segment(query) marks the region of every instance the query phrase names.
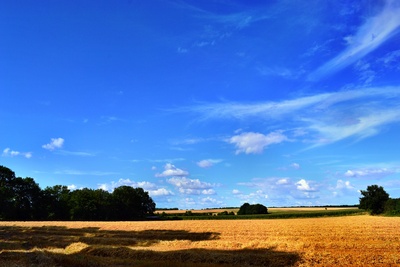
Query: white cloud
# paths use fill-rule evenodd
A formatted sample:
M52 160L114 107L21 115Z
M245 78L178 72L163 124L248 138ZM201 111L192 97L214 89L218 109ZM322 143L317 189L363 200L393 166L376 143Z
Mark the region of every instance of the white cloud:
M310 192L311 191L315 191L315 189L310 186L310 182L308 182L304 179L300 179L302 180L299 180L296 184L298 190L302 191L306 191Z
M237 195L237 194L241 194L241 192L239 190L235 189L233 189L232 192L232 194Z
M213 189L204 189L202 192L203 195L212 195L216 194L215 190Z
M336 189L354 189L354 188L350 183L350 181L348 181L338 180L337 182Z
M303 179L299 179L295 180L294 178L286 177L270 177L266 178L254 178L249 182L240 183L237 185L253 188L255 192L248 194L239 194L234 196L242 201L249 202L262 203L263 200L268 199L266 204L270 206L274 205L279 206L306 205L311 205L316 202L310 202L309 199L317 199L323 197L325 192L321 192L321 185L317 184L316 182Z
M101 184L98 185L98 188L106 191L113 192L115 188L117 188L121 186L129 186L134 188L138 188L139 187L143 189L148 192L151 197L158 197L174 195L175 194L171 191L165 188L157 188L157 185L153 183L146 181L136 182L129 179L119 179L117 182L113 181L109 183Z
M139 187L142 188L147 191L154 190L156 190L157 186L153 183L145 181L139 182L132 181L129 179L119 179L117 182L113 181L109 182L111 183L99 184L99 188L103 189L104 190L112 192L115 188L122 186L130 186L135 188Z
M158 173L154 176L159 177L177 176L185 176L189 174L188 172L183 170L176 167L172 164L170 163L166 163L164 167L165 170L161 173Z
M265 199L269 199L269 195L263 190L257 190L254 192L253 192L246 194L243 193L238 190L233 190L235 191L234 196L235 194L235 198L240 199L242 203L246 202L251 203L261 203L265 201Z
M234 136L229 139L229 143L233 144L237 147L236 154L244 153L247 154L258 154L263 152L264 148L272 144L280 143L288 140L286 136L281 133L282 132L276 131L278 132L272 132L267 135L261 134L262 133L247 132Z
M400 85L391 87L374 87L320 94L282 101L246 104L228 102L211 104L206 104L192 108L192 111L201 113L203 119L231 119L246 120L250 118L255 118L273 125L285 124L290 125L291 129L284 129L288 139L295 141L300 141L316 144L310 147L330 144L353 136L359 140L380 133L382 127L400 121ZM244 133L233 136L228 142L237 144L237 153L259 153L263 151L263 145L268 143L264 135L257 133ZM282 135L281 132L274 132Z
M202 168L207 168L211 167L215 164L222 162L222 160L220 159L204 159L206 160L202 160L198 162L197 161L197 165Z
M308 107L331 99L334 94L330 93L325 93L312 96L306 96L291 100L286 100L279 102L270 102L272 101L250 104L246 104L233 102L215 103L205 104L193 107L189 110L195 112L202 114L203 119L220 118L226 118L243 119L254 116L258 116L270 119L289 114ZM181 110L186 112L186 108Z
M168 178L167 182L179 188L192 189L208 189L212 188L212 184L204 182L202 182L198 179L191 179L184 177L173 177L169 179Z
M209 204L216 205L221 205L223 202L213 198L209 197L204 197L206 198L201 198L201 200L200 200L202 205L211 205Z
M344 68L360 59L374 50L394 35L400 26L400 5L398 1L387 0L383 10L376 16L368 19L358 30L355 35L346 37L350 41L347 48L334 58L326 63L314 72L309 75L309 80L318 80L326 75L328 75Z
M52 151L54 150L62 147L64 143L64 139L62 138L51 138L51 139L50 143L43 145L42 148Z
M200 181L199 179L191 179L184 177L173 177L169 179L168 178L167 182L177 187L180 193L188 195L206 195L215 194L213 187L217 185L213 184L212 184Z
M296 163L292 163L290 166L294 169L298 170L298 169L302 168L300 166L300 164Z
M364 169L361 169L347 170L344 175L344 176L349 177L360 178L364 177L369 178L382 178L389 175L393 174L395 172L392 170L390 170L386 168L381 168L373 169L368 168Z
M22 152L11 150L10 148L6 148L5 150L4 148L2 155L3 157L7 157L22 156L29 159L30 158L32 157L32 152Z
M75 185L73 184L72 184L67 186L68 190L75 190L79 188Z
M158 188L160 189L152 190L148 190L150 196L153 197L167 196L174 195L174 193L164 188Z
M277 185L282 185L289 184L289 179L287 178L282 178L277 181L276 182Z
M400 70L400 67L398 63L400 59L400 50L394 50L396 51L392 51L386 54L380 61L383 62L385 68L391 69L395 68L394 69Z

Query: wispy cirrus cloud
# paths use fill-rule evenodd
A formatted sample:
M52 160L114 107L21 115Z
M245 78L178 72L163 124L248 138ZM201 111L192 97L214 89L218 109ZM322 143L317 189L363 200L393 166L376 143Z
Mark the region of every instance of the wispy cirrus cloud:
M184 109L200 115L200 120L224 119L239 120L246 120L250 118L260 120L272 126L280 124L287 125L288 129L282 129L287 136L292 128L292 138L287 138L307 141L315 144L315 146L333 143L351 137L362 139L379 133L382 127L400 121L400 87L365 88L356 90L350 90L318 94L279 101L270 101L254 103L223 102L217 103L207 103ZM237 146L237 153L261 153L263 144L267 145L265 137L254 134L250 135L241 134L231 138L229 142ZM298 129L302 129L302 135L298 135ZM253 142L254 146L249 145Z
M377 48L384 43L398 32L400 25L400 5L399 1L387 0L385 5L380 13L373 17L368 19L357 31L355 35L346 37L348 44L347 48L334 58L327 62L308 76L308 80L318 80L324 77L340 70L355 62L376 49Z
M60 150L56 153L58 154L72 156L89 157L96 156L94 155L96 154L87 152L79 151L72 151Z
M223 161L224 160L218 159L204 159L206 160L201 160L196 163L199 167L204 168L208 168Z
M355 169L347 170L344 174L344 176L348 177L357 178L382 178L390 175L394 173L395 171L390 169L384 168L361 168L359 169Z

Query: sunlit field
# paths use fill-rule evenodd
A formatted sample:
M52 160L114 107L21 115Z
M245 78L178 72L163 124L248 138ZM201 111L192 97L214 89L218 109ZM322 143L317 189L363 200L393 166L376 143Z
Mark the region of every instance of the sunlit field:
M0 222L0 266L370 266L374 265L389 266L400 265L400 218L362 215L356 216L296 219L258 220L150 221L144 222Z

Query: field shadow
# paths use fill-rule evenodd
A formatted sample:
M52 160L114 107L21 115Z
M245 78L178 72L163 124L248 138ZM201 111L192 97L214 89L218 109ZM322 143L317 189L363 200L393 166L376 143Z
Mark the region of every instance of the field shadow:
M272 249L254 249L232 250L198 249L187 249L171 251L166 251L138 250L125 247L103 247L89 246L78 252L71 254L61 254L44 251L18 252L4 252L0 254L0 267L25 266L49 267L56 266L93 267L106 267L114 266L125 267L129 266L188 267L205 267L228 266L255 266L272 267L295 266L300 259L300 255L296 253L284 252L276 251Z
M181 230L156 230L134 231L121 231L101 230L97 228L81 228L77 229L62 227L34 227L0 226L0 267L25 266L36 266L40 267L63 266L89 267L94 266L155 266L159 267L168 266L187 267L244 266L294 266L300 259L300 255L296 253L276 251L275 249L249 249L231 250L209 249L181 249L165 251L156 251L145 248L161 241L185 240L192 241L218 240L220 233L210 232L192 232Z
M59 226L27 227L11 226L0 226L0 250L16 250L20 249L27 250L34 248L65 248L73 243L81 242L89 245L112 246L149 246L161 241L182 240L195 241L219 239L219 233L211 232L191 232L183 230L155 230L133 231L105 230L101 230L95 227L85 228L70 228Z

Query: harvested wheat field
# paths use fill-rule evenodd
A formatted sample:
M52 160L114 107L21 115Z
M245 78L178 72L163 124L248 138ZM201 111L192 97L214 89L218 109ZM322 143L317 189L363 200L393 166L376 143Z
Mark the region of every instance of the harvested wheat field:
M370 266L374 265L389 266L400 266L400 218L362 215L356 216L299 219L255 220L226 220L180 221L118 222L0 222L0 266L213 266Z

